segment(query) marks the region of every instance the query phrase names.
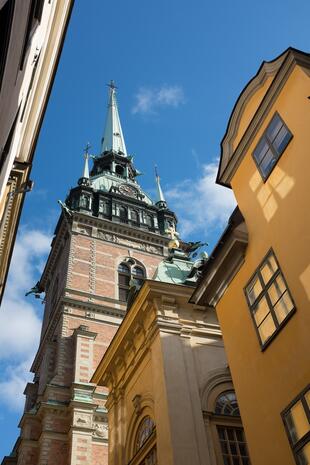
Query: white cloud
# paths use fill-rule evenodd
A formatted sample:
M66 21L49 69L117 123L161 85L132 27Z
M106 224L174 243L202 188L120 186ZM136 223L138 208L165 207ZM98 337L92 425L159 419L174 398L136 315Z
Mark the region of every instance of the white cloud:
M6 366L2 373L3 379L0 383L0 396L2 403L6 402L5 403L7 407L11 410L16 411L20 411L23 409L25 400L23 393L26 386L27 382L31 381L32 377L29 371L31 365L32 359L30 358L24 360L20 363L15 365L11 364Z
M36 311L36 306L32 297L25 298L25 293L32 287L39 278L42 268L43 261L50 248L51 237L42 231L20 228L20 232L16 242L12 258L8 280L0 312L0 362L2 368L0 378L0 402L6 403L8 407L19 410L24 400L22 395L26 383L30 378L29 369L39 342L41 327L41 321ZM1 395L6 391L9 395Z
M177 107L184 102L184 93L182 87L175 85L172 86L164 85L159 88L155 88L141 87L135 96L135 104L132 109L132 113L150 114L155 113L157 109L164 106Z
M19 360L32 353L37 346L40 334L41 324L39 317L37 315L33 306L20 297L21 298L12 299L6 298L0 311L0 360ZM29 300L31 301L31 296Z
M191 234L201 233L203 239L208 232L213 231L218 227L222 228L226 223L236 204L232 191L215 183L218 166L218 162L215 162L201 166L201 177L194 179L187 179L179 183L166 191L166 196L170 206L177 212L179 219L180 231L181 237L187 238Z

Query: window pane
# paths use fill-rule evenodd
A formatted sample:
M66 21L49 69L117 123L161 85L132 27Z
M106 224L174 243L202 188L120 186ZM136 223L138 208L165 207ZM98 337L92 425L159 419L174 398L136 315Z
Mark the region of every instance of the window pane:
M257 325L258 327L262 321L270 311L267 301L265 297L264 297L260 299L260 300L253 310L254 317Z
M268 256L260 270L264 282L266 285L275 273L278 268L276 261L273 255L272 254Z
M286 286L284 282L283 278L280 274L275 280L268 290L268 293L272 303L274 305L284 293L286 290Z
M129 269L126 264L121 263L118 268L118 271L124 273L128 273L129 275Z
M230 447L230 451L232 455L237 455L237 448L235 443L233 442L231 442L229 443Z
M273 320L271 315L269 314L261 324L259 328L258 328L262 343L266 342L272 335L275 332L276 328L276 327Z
M258 277L256 276L252 281L247 288L247 293L250 304L252 305L257 298L259 294L260 294L262 290L262 286L261 285Z
M277 114L272 118L272 119L266 131L266 133L268 136L270 141L273 142L273 141L279 132L279 131L283 125L283 123L282 121Z
M144 418L140 424L136 437L136 451L139 450L146 441L151 435L155 427L155 425L152 419L148 416Z
M227 428L227 435L230 440L234 440L234 432L232 428Z
M278 157L277 156L273 154L273 152L269 149L266 154L260 165L260 167L264 177L265 177L269 174L273 167L276 163Z
M247 449L242 428L227 427L223 427L217 426L219 436L223 460L225 464L234 465L250 465Z
M305 399L307 403L309 410L310 408L310 389L306 392L305 397Z
M129 275L125 275L119 274L119 284L126 285L124 286L129 286L130 278L130 276Z
M244 443L239 443L239 448L241 456L247 456L247 451L246 444Z
M239 409L235 393L234 391L228 391L219 395L217 399L216 398L215 409L215 413L220 414L236 416L240 416Z
M119 300L122 301L126 302L127 300L128 291L125 289L119 288Z
M278 322L281 323L286 317L294 307L293 303L287 291L285 293L278 302L275 306L274 309Z
M260 164L261 161L264 157L269 147L267 142L264 137L259 143L254 152L254 156L258 164Z
M293 443L295 443L299 440L306 434L310 431L309 423L301 401L298 401L290 410L286 418L289 430Z
M137 267L134 267L132 271L132 274L135 276L139 276L144 277L144 272L141 268Z
M298 464L301 465L309 465L310 463L310 443L309 441L297 455L298 459Z
M273 143L273 145L279 154L281 154L287 145L291 137L291 135L288 131L286 127L283 127L278 134L275 139Z
M224 454L228 454L229 453L227 443L223 441L221 441L221 449Z
M240 442L245 442L243 430L241 429L237 429L236 432L237 440Z

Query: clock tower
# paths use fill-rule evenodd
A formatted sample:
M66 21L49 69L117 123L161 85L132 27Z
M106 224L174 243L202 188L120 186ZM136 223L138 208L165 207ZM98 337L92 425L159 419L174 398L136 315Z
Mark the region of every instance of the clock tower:
M21 434L10 457L4 459L3 464L30 465L107 465L108 441L107 412L105 406L106 390L90 382L92 375L126 313L126 305L131 279L142 282L146 278L152 278L159 264L168 254L169 238L165 231L175 228L177 220L175 214L169 210L162 192L158 175L156 178L158 197L154 202L136 181L139 173L127 151L118 113L115 84L110 82L107 118L99 156L91 156L86 148L84 171L76 186L71 189L65 203L61 202L62 212L56 228L49 256L40 281L37 286L38 292L45 292L45 305L40 344L31 369L34 374L33 382L27 385L25 391L26 398L25 409L20 422ZM89 170L89 158L93 158L93 168Z

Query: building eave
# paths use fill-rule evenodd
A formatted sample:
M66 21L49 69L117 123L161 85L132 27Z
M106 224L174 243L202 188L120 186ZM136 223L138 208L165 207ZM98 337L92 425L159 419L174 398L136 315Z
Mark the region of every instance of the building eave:
M219 167L216 180L216 183L231 188L231 180L239 165L245 155L246 151L262 124L271 107L285 84L296 65L310 69L310 54L301 51L291 47L289 47L286 51L270 62L263 62L260 67L257 73L244 88L240 94L235 104L229 119L226 131L221 143L221 150ZM234 151L233 149L233 141L237 133L240 121L248 101L270 76L274 76L272 81L241 139Z
M203 270L201 279L191 297L189 302L201 305L215 307L243 263L245 258L245 254L248 242L248 234L246 225L243 216L237 206L229 220L228 225L221 236Z

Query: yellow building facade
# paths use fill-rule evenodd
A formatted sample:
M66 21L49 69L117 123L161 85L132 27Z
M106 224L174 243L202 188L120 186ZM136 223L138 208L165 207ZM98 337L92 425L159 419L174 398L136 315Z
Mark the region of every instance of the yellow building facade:
M219 325L214 310L188 303L193 289L189 286L146 280L129 310L93 376L92 382L107 387L109 392L106 404L108 412L109 436L109 465L226 465L221 450L229 440L240 453L240 464L250 465L237 402L225 354Z
M309 205L310 87L310 55L291 48L271 62L264 62L254 77L243 90L233 110L222 144L222 150L217 182L233 189L238 206L204 270L204 276L192 297L192 303L215 306L223 334L223 338L247 438L252 465L305 465L310 463L310 362L309 339L310 317L310 224Z

